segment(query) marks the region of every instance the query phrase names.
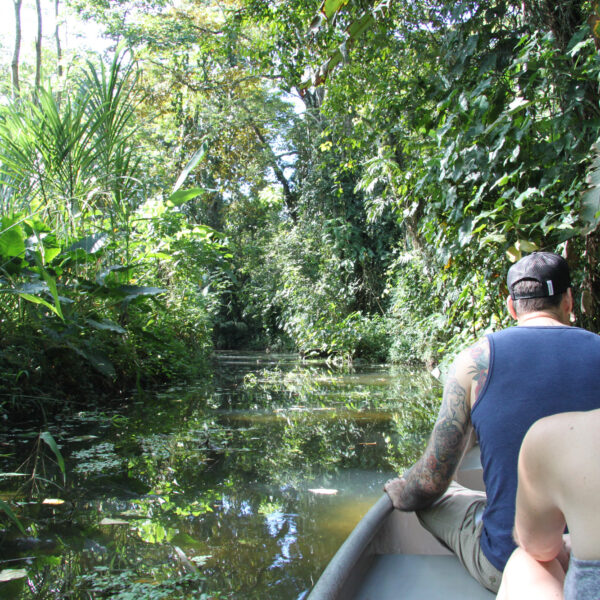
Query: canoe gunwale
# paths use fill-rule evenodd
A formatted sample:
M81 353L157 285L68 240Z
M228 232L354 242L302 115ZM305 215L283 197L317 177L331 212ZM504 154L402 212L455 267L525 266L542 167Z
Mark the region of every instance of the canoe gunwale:
M393 505L387 494L383 494L380 498L368 511L337 551L335 559L331 561L323 572L306 600L332 600L340 598L342 590L348 587L352 580L361 575L353 571L364 554L365 550L393 510Z
M352 531L326 567L306 600L339 600L353 597L360 586L361 580L373 564L376 554L419 554L430 555L451 554L451 552L422 527L414 513L395 511L389 497L384 493ZM482 474L479 448L472 433L471 440L466 449L455 477L456 481L465 487L476 490L485 490Z

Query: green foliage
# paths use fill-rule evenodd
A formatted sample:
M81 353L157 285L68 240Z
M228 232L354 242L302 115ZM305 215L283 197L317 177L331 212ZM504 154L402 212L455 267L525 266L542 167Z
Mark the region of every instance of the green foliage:
M443 364L459 348L492 329L506 325L504 276L510 262L535 249L558 250L569 258L578 292L579 323L599 331L600 265L599 197L600 73L596 16L586 25L588 13L598 3L519 1L460 2L278 1L69 0L79 13L105 26L108 35L125 43L108 60L98 58L79 67L74 60L56 85L0 103L0 412L9 420L18 411L43 415L67 401L102 404L101 394L123 398L147 385L179 380L192 374L214 347L290 350L344 365L345 375L280 370L249 375L239 386L246 396L219 394L207 401L167 412L140 394L139 439L120 435L64 455L54 431L35 435L26 481L31 495L64 478L70 460L69 480L103 489L109 479L138 480L144 495L129 502L134 551L163 547L162 568L149 585L125 557L88 577L71 572L62 587L32 576L27 585L39 595L71 591L76 577L80 594L123 598L196 597L198 584L214 587L209 579L167 578L176 543L235 538L223 532L228 514L252 509L267 525L290 509L289 496L308 478L345 469L405 468L417 455L436 411L439 390L412 394L412 375L399 382L389 398L371 388L349 392L344 381L356 359ZM247 560L262 577L278 577L277 569L264 570L244 539L234 560ZM3 500L0 510L12 525L24 527L23 507ZM249 501L235 493L239 481L262 485ZM210 484L225 465L237 470L217 487ZM197 557L212 577L209 550L202 546ZM386 452L382 463L370 451L372 440ZM393 412L390 428L379 427L385 411ZM233 414L207 414L222 402ZM363 411L376 415L375 425L364 426ZM264 485L282 488L279 496L261 490ZM269 444L254 433L261 427L268 431ZM327 87L301 87L327 79ZM324 397L335 397L335 409L325 405ZM183 432L167 433L175 420ZM232 594L240 585L224 578Z
M398 256L392 271L394 278L391 283L390 331L393 341L390 350L390 358L395 362L422 362L429 364L437 362L438 354L448 337L448 319L442 303L442 295L436 285L434 274L428 272L424 262L417 257L416 253Z
M416 354L435 360L436 347L453 347L480 334L505 322L502 300L507 259L514 260L536 248L565 251L564 241L570 241L569 255L577 275L587 287L597 289L596 259L587 262L580 241L593 227L596 212L594 170L586 183L586 168L594 154L599 124L598 94L592 82L597 79L600 65L593 38L574 5L564 11L573 10L573 20L551 21L542 11L521 5L462 3L451 6L441 2L390 7L390 14L351 52L350 61L329 83L325 109L332 118L348 105L352 106L352 129L337 120L334 131L340 147L353 149L355 159L365 164L358 187L364 194L372 222L381 223L392 212L405 230L400 250L416 251L423 261L421 277L433 279L432 291L439 296L439 306L434 299L422 305L425 312L408 330L397 328L399 356L408 356L410 347L417 343ZM408 280L398 282L399 301L395 301L393 311L408 315L413 304L403 289L419 293ZM582 201L584 228L579 219ZM433 346L425 352L430 334Z
M77 589L82 592L110 598L116 600L183 600L188 599L207 600L222 597L218 594L200 592L206 577L197 572L173 577L158 583L145 583L140 580L140 576L133 571L127 570L120 573L111 573L105 568L98 567L96 574L80 576L76 583Z
M581 220L588 231L594 230L600 222L600 156L598 153L598 140L593 147L595 156L590 167L586 181L588 188L582 196L581 201Z
M123 467L123 460L115 452L114 444L105 441L90 448L76 451L72 455L72 459L76 460L76 465L73 472L79 474L85 477L93 477L99 474L114 474L119 472Z
M69 93L40 92L39 101L20 100L1 107L0 136L5 143L0 153L0 169L6 205L0 231L0 292L3 297L4 348L0 358L7 396L15 400L4 403L4 409L25 408L27 396L44 399L48 392L47 372L53 372L52 384L63 393L97 381L106 390L118 388L127 382L161 380L193 371L201 362L210 344L210 310L219 293L207 285L218 279L230 255L215 230L190 223L180 207L202 190L179 190L166 204L159 199L146 201L140 183L140 157L134 153L136 94L137 79L134 66L117 53L109 69L88 63L76 81L78 85ZM82 368L96 375L76 382L71 375ZM8 350L22 344L21 362Z
M277 311L280 326L301 353L305 355L334 356L351 359L357 356L373 359L380 359L385 356L387 335L382 319L376 315L365 314L358 310L357 297L361 283L355 272L355 262L340 255L349 249L341 242L337 245L334 235L344 235L346 228L338 221L321 224L311 223L303 231L298 228L290 232L284 229L272 242L268 258L271 270L274 271L278 287L271 301Z
M89 63L68 75L70 85L59 93L43 90L30 102L24 98L2 106L0 124L3 219L0 235L3 297L8 300L7 320L27 338L42 330L43 343L11 377L25 381L45 355L56 353L71 364L83 363L113 385L172 377L186 369L189 355L204 356L212 346L296 349L303 354L383 360L390 347L393 358L437 362L440 355L506 322L502 300L507 263L536 248L566 252L584 289L581 307L600 297L600 275L596 266L598 207L594 142L600 138L598 82L600 62L582 3L562 3L554 18L537 2L427 2L397 3L287 0L274 4L244 0L222 5L191 0L127 0L114 4L95 1L71 3L80 14L104 24L108 35L123 42L110 62ZM301 87L311 71L313 84L327 79L327 88ZM584 324L595 327L594 309L587 309ZM292 106L289 94L302 90Z

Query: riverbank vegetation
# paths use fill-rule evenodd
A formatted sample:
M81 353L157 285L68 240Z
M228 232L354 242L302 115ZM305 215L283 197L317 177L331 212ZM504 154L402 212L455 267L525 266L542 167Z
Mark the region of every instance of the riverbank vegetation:
M308 355L437 363L441 354L507 321L503 310L504 276L510 261L536 248L562 251L571 262L577 282L579 323L597 331L598 270L597 265L598 160L596 142L599 136L597 4L584 2L517 2L319 3L196 2L72 0L59 8L53 46L47 39L30 62L19 61L17 35L11 70L5 64L4 101L0 109L2 355L2 408L25 408L90 390L127 394L135 387L186 375L215 348L286 349ZM75 49L61 50L61 18L75 14L101 27L110 47L86 60Z

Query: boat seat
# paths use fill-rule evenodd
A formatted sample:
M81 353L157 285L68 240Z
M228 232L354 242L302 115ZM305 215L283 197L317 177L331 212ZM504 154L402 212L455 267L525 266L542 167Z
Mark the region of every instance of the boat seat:
M422 555L386 554L374 556L372 565L356 594L353 596L353 600L487 600L494 599L495 595L484 588L466 572L455 556L449 555Z

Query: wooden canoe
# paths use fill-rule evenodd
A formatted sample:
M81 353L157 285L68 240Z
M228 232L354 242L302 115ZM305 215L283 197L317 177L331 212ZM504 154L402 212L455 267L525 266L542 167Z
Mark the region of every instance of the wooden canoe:
M496 596L484 588L466 572L455 556L451 553L429 533L421 527L414 513L405 513L394 510L387 495L383 494L350 534L324 571L306 600L488 600ZM464 458L456 478L461 484L474 489L484 490L478 446L469 451Z

